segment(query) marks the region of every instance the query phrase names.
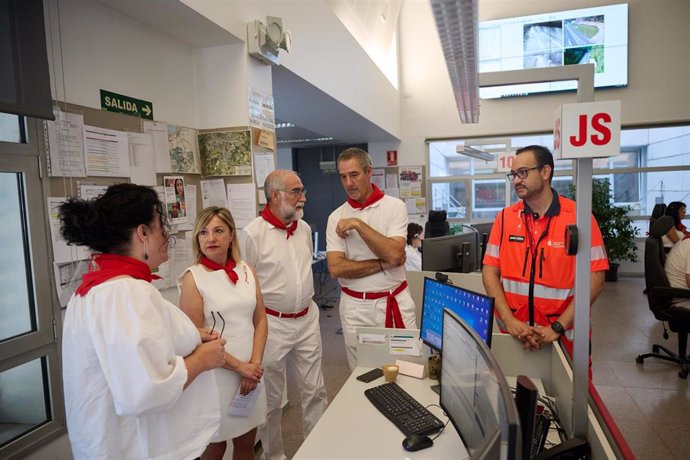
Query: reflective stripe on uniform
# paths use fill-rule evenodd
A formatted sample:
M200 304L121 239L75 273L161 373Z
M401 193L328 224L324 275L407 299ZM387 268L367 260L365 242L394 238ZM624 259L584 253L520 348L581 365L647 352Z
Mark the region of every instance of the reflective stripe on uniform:
M607 259L607 256L603 247L601 246L595 246L591 248L591 261L593 261Z
M534 284L534 297L538 298L556 300L564 300L573 295L573 289L563 289L547 287L539 284ZM529 294L529 282L524 282L506 279L504 278L502 281L504 291L519 295L528 296Z
M498 258L499 258L500 252L499 246L494 244L487 244L485 254L487 256Z

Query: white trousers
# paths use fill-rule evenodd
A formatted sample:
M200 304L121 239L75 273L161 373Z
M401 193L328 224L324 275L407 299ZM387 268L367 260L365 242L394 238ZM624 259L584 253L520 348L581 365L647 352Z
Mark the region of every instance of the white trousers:
M299 318L279 318L268 314L268 336L263 359L264 379L267 401L267 415L265 424L259 428L263 450L261 460L281 460L285 459L282 437L281 423L282 411L281 405L286 378L286 366L290 367L300 385L300 392L303 421L304 437L306 438L324 412L327 406L327 396L322 373L322 346L319 321L319 311L317 306L312 300L308 314Z
M357 299L341 292L339 308L348 364L351 372L356 366L356 328L365 326L374 327L385 327L386 297L373 300L367 300ZM407 287L396 296L402 318L406 328L417 328L416 321L416 309Z

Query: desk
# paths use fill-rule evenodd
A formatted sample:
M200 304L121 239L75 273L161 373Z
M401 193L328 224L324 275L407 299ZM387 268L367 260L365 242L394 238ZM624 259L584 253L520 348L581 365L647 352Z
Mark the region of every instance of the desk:
M358 367L354 371L294 457L297 460L315 460L332 459L341 460L364 459L460 459L464 449L460 437L450 423L430 448L416 452L406 452L401 445L404 435L370 403L363 393L365 389L385 383L382 378L369 383L356 381L356 377L370 368ZM512 376L523 374L535 380L540 380L545 393L554 398L563 424L570 431L572 411L572 373L559 347L553 346L531 352L523 350L520 343L508 335L494 334L492 341L492 351L505 375ZM588 417L588 437L593 460L617 458L607 438L606 427L599 423L590 407ZM438 396L429 387L438 382L428 379L420 380L400 374L397 383L423 405L438 404ZM438 407L430 407L431 411L444 423L447 419Z
M404 450L401 443L405 437L386 417L377 410L364 394L364 390L385 383L384 379L380 378L368 383L357 381L355 377L370 369L357 366L316 426L311 432L294 457L294 460L338 460L367 459L377 460L392 459L456 459L467 458L464 446L454 427L449 423L431 447L417 452L408 452ZM399 375L396 382L423 405L438 404L438 395L429 388L438 381L427 379L421 380L403 375ZM448 419L439 407L429 407L430 411L445 423Z

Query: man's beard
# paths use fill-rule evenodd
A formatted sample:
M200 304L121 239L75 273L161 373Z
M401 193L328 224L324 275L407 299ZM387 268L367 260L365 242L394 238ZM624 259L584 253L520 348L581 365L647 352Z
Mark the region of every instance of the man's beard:
M280 208L280 213L283 220L291 222L296 221L302 218L304 214L303 207L292 207L286 203L281 203Z

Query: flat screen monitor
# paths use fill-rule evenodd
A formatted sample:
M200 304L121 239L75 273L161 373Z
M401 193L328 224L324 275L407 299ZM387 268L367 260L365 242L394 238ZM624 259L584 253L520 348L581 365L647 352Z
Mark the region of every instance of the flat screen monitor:
M443 313L444 308L448 308L455 313L474 329L484 342L489 346L491 345L494 311L494 298L453 285L448 284L429 278L425 278L424 283L420 335L424 343L437 350L442 351Z
M522 442L517 409L508 383L491 351L475 331L457 315L445 308L443 319L443 360L440 383L440 404L462 439L472 458L499 458L503 460L520 460L522 451ZM494 452L494 455L486 456L485 452ZM500 437L495 436L498 430Z
M478 269L478 233L471 231L466 233L433 238L425 238L422 242L422 270L427 271L437 271L467 273L474 271Z
M567 11L555 12L483 22L479 23L479 72L490 72L561 66L574 64L595 63L594 88L627 86L628 54L628 4L615 4ZM561 81L480 88L480 98L498 98L577 89L577 81Z

